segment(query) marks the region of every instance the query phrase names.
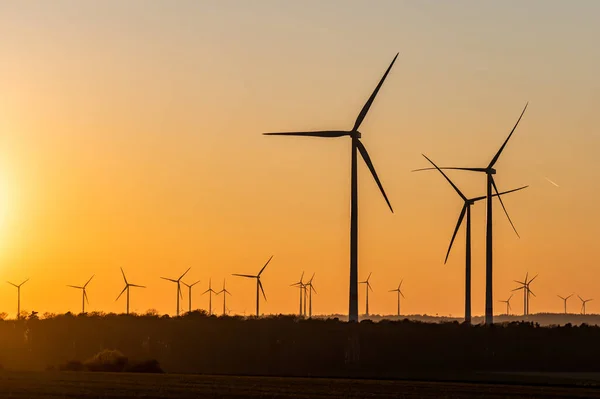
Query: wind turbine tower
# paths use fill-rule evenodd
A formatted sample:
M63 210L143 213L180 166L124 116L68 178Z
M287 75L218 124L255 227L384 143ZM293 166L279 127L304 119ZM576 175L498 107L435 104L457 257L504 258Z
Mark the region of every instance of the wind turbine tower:
M256 279L257 283L256 290L256 317L260 316L259 308L260 300L259 295L261 291L266 302L267 299L260 279L263 272L274 256L271 256L257 275L234 274L232 275L236 276Z
M20 305L21 301L20 300L20 291L22 286L28 281L29 281L29 278L25 280L20 284L18 284L18 285L8 281L6 282L13 286L17 288L18 303L17 304L17 320L19 320L21 316L20 311L21 313Z
M369 281L372 273L369 273L369 274L366 280L359 283L361 284L365 284L366 296L366 310L365 314L368 318L369 314L369 290L372 291L372 288Z
M216 295L216 291L213 290L211 284L211 279L209 279L209 287L202 295L209 293L209 315L212 315L212 294L215 293Z
M90 283L94 276L94 274L83 286L79 286L69 285L67 286L69 287L82 290L82 313L85 313L85 306L86 302L89 303L86 290L87 285Z
M399 297L405 298L405 297L401 290L401 286L403 282L403 280L401 280L401 281L396 289L391 290L388 292L396 292L397 294L397 316L399 317L401 314L401 298Z
M559 298L563 300L564 304L564 314L567 314L567 303L568 299L574 294L570 294L569 296L565 297L563 297L559 295L557 295Z
M373 164L364 144L360 140L362 135L359 129L385 80L397 58L398 53L394 58L371 95L360 112L351 130L317 131L300 132L264 133L266 135L298 136L307 137L334 138L349 136L351 139L351 179L350 196L351 200L350 215L350 272L349 303L349 321L358 321L358 153L361 156L369 169L392 213L393 210L381 183L378 177Z
M129 314L130 306L130 287L145 288L147 287L143 286L130 283L128 281L122 268L121 269L122 275L125 283L125 287L124 288L116 299L117 302L122 295L122 294L126 292L126 312L127 316Z
M181 281L184 276L188 273L191 268L190 266L178 279L174 279L163 277L160 278L177 284L176 303L176 315L179 316L180 314L180 300L183 296L181 292Z
M200 282L200 280L197 281L191 284L188 284L183 281L181 281L182 284L188 288L188 312L190 312L191 314L192 308L192 288Z
M218 294L216 295L223 294L223 315L226 315L227 313L226 298L227 295L231 295L231 293L226 289L225 280L224 278L223 286L222 290L216 293Z

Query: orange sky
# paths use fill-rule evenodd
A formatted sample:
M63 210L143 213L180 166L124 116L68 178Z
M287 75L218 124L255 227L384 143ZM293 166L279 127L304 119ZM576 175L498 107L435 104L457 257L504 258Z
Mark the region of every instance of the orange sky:
M191 266L190 280L203 280L196 292L194 307L206 308L209 299L199 297L210 276L220 284L225 276L233 296L228 305L235 314L254 311L254 282L230 277L231 273L256 273L271 254L275 255L263 278L269 301L261 308L268 313L297 311L297 291L289 287L303 271L316 273L315 313L348 312L350 139L304 139L260 136L265 131L348 129L396 52L401 54L360 131L396 213L391 215L363 163L359 168L359 279L372 272L371 313L387 314L395 312L395 294L386 292L405 279L404 313L463 315L464 234L461 230L447 266L442 262L462 202L440 175L410 173L411 169L426 166L422 151L440 164L485 166L508 134L526 101L531 105L497 166L497 182L502 190L529 184L530 188L504 200L522 237L518 240L496 206L494 300L504 299L526 271L538 274L530 311L561 311L562 303L555 294L578 293L585 297L597 297L598 261L595 239L600 233L597 150L600 146L600 103L598 3L545 1L494 4L462 1L450 4L398 2L311 2L299 4L275 2L85 2L3 2L0 12L0 279L17 281L32 277L22 292L23 309L56 312L80 309L80 293L65 286L82 284L95 272L89 291L90 310L123 311L126 304L114 301L123 285L118 267L124 267L132 282L149 286L132 293L132 311L175 312L175 287L159 278L176 276ZM479 204L473 214L473 314L484 313L484 206ZM484 176L453 173L457 183L470 196L484 194ZM0 285L0 310L15 314L15 288ZM513 301L515 312L522 308L520 294ZM364 312L364 286L360 293L360 313ZM557 188L544 180L546 176L561 185Z

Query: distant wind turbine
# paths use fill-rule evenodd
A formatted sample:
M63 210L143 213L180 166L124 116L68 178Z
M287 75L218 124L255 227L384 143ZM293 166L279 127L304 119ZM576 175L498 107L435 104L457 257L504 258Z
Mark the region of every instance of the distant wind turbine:
M216 295L216 291L213 290L211 284L211 279L209 279L209 287L202 295L209 293L209 315L212 315L212 294L215 293Z
M369 316L369 290L373 291L369 281L372 273L369 273L369 274L366 280L359 283L360 284L365 284L366 296L366 310L365 315L368 316Z
M261 291L266 302L267 299L260 279L261 275L273 257L272 255L257 275L234 274L232 275L236 276L248 278L252 278L256 279L257 283L256 292L256 317L260 317L259 308L259 289Z
M401 310L400 312L401 307L400 306L401 302L401 298L399 297L405 298L405 297L401 290L401 286L403 282L403 280L401 280L401 281L396 289L391 290L388 292L396 292L397 294L397 316L400 316L401 314Z
M423 155L443 176L454 189L464 202L462 209L445 257L444 264L446 264L454 241L466 214L466 237L465 241L466 245L465 256L465 322L471 324L471 206L477 202L486 199L486 195L473 198L467 198L444 172L430 159L427 156ZM500 196L527 188L529 186L524 186L519 188L499 193L492 195L493 197Z
M227 295L231 295L231 293L226 289L225 280L225 278L223 282L223 286L222 290L216 293L217 295L222 294L223 294L223 315L226 315L227 313L226 298Z
M530 284L536 279L538 275L534 276L531 280L528 280L528 273L526 273L526 277L524 281L523 282L515 280L513 280L517 283L521 285L521 286L512 290L513 291L515 291L523 289L524 291L524 316L530 315L529 314L530 295L537 296L531 291L530 287Z
M578 295L578 296L582 303L581 312L584 316L586 313L586 303L593 300L594 299L588 299L584 300L581 296Z
M440 167L440 169L448 169L477 172L481 172L486 174L487 182L487 188L486 201L487 205L486 228L486 287L485 310L485 324L489 325L493 324L493 277L492 273L493 267L493 237L492 233L493 225L492 220L493 216L492 207L492 191L499 194L493 177L496 173L495 165L517 127L529 104L526 104L516 123L505 141L486 167L469 168L467 167ZM500 196L500 203L514 230L518 234L511 220ZM425 168L420 170L430 170L436 168Z
M188 303L189 301L188 308L188 312L190 312L191 314L192 308L192 288L200 282L200 280L197 281L191 284L188 284L183 281L181 281L182 284L188 288Z
M500 300L499 302L505 303L506 305L506 315L510 315L511 305L510 306L510 301L513 296L513 294L511 294L509 298L506 300Z
M304 270L301 275L301 277L299 281L295 283L290 285L292 287L298 287L299 289L299 316L302 317L303 315L303 296L305 296L305 285L303 282Z
M88 281L82 286L66 285L69 287L82 290L82 313L85 313L85 306L86 302L90 303L89 302L87 295L86 288L89 283L90 283L94 276L93 274Z
M309 312L308 315L309 318L312 318L312 295L313 291L316 295L317 292L313 285L313 280L315 276L314 272L311 278L308 282L307 282L305 286L308 291Z
M559 298L563 300L564 304L564 314L567 314L567 301L573 294L568 295L570 296L564 297L557 295Z
M176 303L176 315L179 316L180 314L180 298L184 298L181 292L181 281L184 276L188 273L191 268L190 266L178 279L174 279L163 277L160 278L177 284Z
M266 135L278 135L311 137L334 138L348 136L351 138L351 182L350 243L350 272L349 303L349 321L358 321L358 191L357 152L360 154L370 171L390 209L394 212L376 172L370 157L365 147L360 140L362 135L359 129L378 93L397 58L398 53L394 58L371 95L360 112L351 130L347 131L342 131L338 130L330 131L290 132L278 133L263 133Z
M126 312L127 316L129 314L130 304L130 287L145 288L147 287L139 285L129 283L122 268L121 269L122 275L125 283L125 287L124 288L116 299L115 301L119 301L118 300L126 290L127 293L126 298Z
M29 282L29 278L25 280L20 284L18 284L18 285L11 282L7 281L7 283L17 288L18 299L17 308L17 320L20 319L21 315L19 314L21 313L20 306L21 301L20 300L20 292L21 286L23 286L28 280Z

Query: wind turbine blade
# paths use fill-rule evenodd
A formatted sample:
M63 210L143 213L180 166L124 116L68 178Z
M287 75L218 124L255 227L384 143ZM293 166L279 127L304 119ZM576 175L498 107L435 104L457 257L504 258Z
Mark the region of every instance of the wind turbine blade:
M372 272L370 272L366 280L367 284L368 283L372 274Z
M303 278L304 274L304 270L301 275L300 283L302 283Z
M427 155L421 154L437 169L450 184L458 194L464 201L468 201L466 197L451 180L433 161L426 156Z
M508 142L518 125L527 108L528 104L527 102L514 127L513 128L507 138L489 164L488 168L492 168L497 161Z
M499 194L493 194L492 197L500 196L508 194L514 192L522 190L529 187L527 184L526 186L524 186L514 189L498 193Z
M574 295L572 294L568 296L564 299L568 299Z
M458 231L461 225L463 220L466 213L467 207L470 206L466 203L465 202L462 209L458 219L457 224L454 230L447 252L445 259L444 264L446 264L448 258L454 241L456 237Z
M273 256L274 255L272 255L260 271L257 276L260 277L262 273L270 262L272 260Z
M201 280L199 280L195 282L191 284L190 283L190 287L192 287L199 283L200 283Z
M526 285L526 283L525 282L521 282L516 280L512 280L515 282L519 284Z
M120 269L122 273L122 275L124 279L125 284L128 284L128 282L126 278L125 274L122 268L122 266Z
M188 268L179 278L178 281L179 281L188 273L191 268L192 267Z
M18 285L21 286L23 285L31 279L28 278L25 280L20 284Z
M174 279L163 277L159 277L162 279L172 282L177 283L178 281Z
M118 300L127 289L128 287L128 285L126 285L125 288L124 288L116 299L115 301L119 301Z
M317 292L313 285L311 283L310 285L310 289L316 294L317 294Z
M94 277L96 275L92 275L88 281L84 284L83 288L85 288L91 281Z
M83 290L83 293L84 299L87 301L85 302L89 304L89 302L87 294L85 290Z
M333 138L346 136L350 134L349 132L345 131L312 131L308 132L281 132L267 133L263 133L263 135L292 136L315 137Z
M386 202L392 213L394 212L390 202L380 181L377 174L373 164L366 149L360 140L358 140L358 149L364 161L367 165L383 196Z
M535 280L538 276L538 275L534 276L528 283L529 284Z
M308 284L312 284L312 282L315 276L315 272L314 272L309 281Z
M477 168L457 167L440 167L437 169L446 170L457 170L468 171L481 172L485 172L488 170L484 168ZM412 170L411 172L425 171L430 170L436 170L436 168L429 167L427 168L421 168Z
M536 296L533 292L532 290L528 289L528 292L534 296L535 298Z
M405 298L404 294L400 291L400 296L401 294L402 298Z
M498 195L498 198L503 209L511 225L517 236L517 237L521 238L520 237L508 213L506 209L504 203L503 205L502 197ZM496 193L498 194L498 190L494 180L492 176L491 180L493 187Z
M508 297L508 301L510 301L514 294L511 294L509 298Z
M355 122L354 126L352 130L357 131L367 114L374 100L385 80L397 58L400 53L397 53L381 79L371 95L363 107L358 116Z
M129 284L130 287L145 288L147 287L145 286L133 284Z
M584 301L582 297L578 295L577 295L579 299L583 302Z
M529 283L528 282L528 272L526 272L526 277L524 281L525 281L525 284Z
M258 277L253 275L237 274L232 274L233 276L237 276L249 278L256 278Z
M565 298L561 297L563 296L557 295L560 299L565 300Z
M398 292L398 290L396 289L392 289L394 290L390 290L387 292Z
M13 285L13 286L18 288L19 287L15 284L11 282L7 281L8 284Z
M69 287L77 289L83 289L83 287L70 285L66 285Z
M267 299L264 289L260 280L259 278L258 281L259 287L265 300L266 302L267 300Z
M369 290L370 289L372 292L373 290L369 282L367 282L367 286Z
M525 286L521 286L521 287L516 288L510 291L515 291L520 290L525 288Z

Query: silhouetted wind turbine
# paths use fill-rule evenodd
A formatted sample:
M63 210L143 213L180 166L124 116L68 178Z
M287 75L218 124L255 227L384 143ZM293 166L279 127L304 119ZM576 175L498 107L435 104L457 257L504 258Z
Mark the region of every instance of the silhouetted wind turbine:
M593 300L594 299L588 299L584 300L581 296L578 295L578 296L582 303L581 311L584 316L586 313L586 303Z
M516 288L511 291L516 291L522 289L524 290L524 316L529 315L529 307L530 295L537 296L531 291L530 286L531 282L532 282L536 279L538 275L534 276L531 280L528 280L528 273L527 271L525 280L523 282L515 280L514 281L519 284L521 284L521 287Z
M499 302L505 303L506 305L506 315L509 315L510 309L511 311L510 301L513 296L513 294L511 294L509 298L506 300L500 300Z
M188 284L183 281L180 282L188 288L188 303L189 301L188 308L188 312L191 312L192 310L192 290L193 286L197 285L200 281L200 280L197 281L191 284Z
M313 285L313 281L315 274L314 272L311 278L308 282L307 282L305 286L309 293L308 294L309 310L308 317L312 319L312 295L313 291L316 295L316 290Z
M129 314L130 304L130 287L145 288L147 287L139 285L129 283L122 268L120 268L122 273L123 278L125 283L125 287L124 288L116 299L117 302L118 300L125 291L127 292L126 299L126 312L127 316Z
M405 298L401 290L401 286L403 282L403 280L401 280L401 281L396 289L391 290L388 292L396 292L397 294L397 316L399 316L401 315L400 308L400 304L401 300L400 297Z
M224 278L223 286L222 290L216 293L218 294L216 295L223 294L223 315L227 314L226 309L227 311L226 302L226 295L231 295L231 293L226 289L225 280Z
M85 313L85 303L87 302L89 303L87 295L86 290L87 285L90 283L94 276L94 274L83 286L79 286L69 285L67 286L69 287L82 290L82 313Z
M362 133L358 130L366 116L374 100L396 60L398 53L394 58L373 92L361 110L351 130L347 131L341 131L337 130L331 131L289 132L279 133L264 133L268 135L307 136L315 137L334 138L348 136L351 138L351 213L350 218L351 222L350 231L350 277L349 300L349 321L358 321L358 192L357 151L358 151L368 167L391 211L393 210L376 172L370 157L365 147L360 140Z
M209 287L202 295L209 293L209 315L212 315L212 294L215 293L216 295L216 291L213 290L211 284L211 279L209 279Z
M292 287L298 287L299 289L299 316L302 317L303 315L303 295L305 295L305 286L303 282L304 270L301 275L301 277L299 281L295 283L290 285Z
M494 167L500 156L514 132L527 108L528 104L526 104L519 118L505 141L490 162L487 167L480 168L452 167L442 167L439 169L449 169L478 172L482 172L486 174L487 180L487 192L486 197L487 201L486 234L486 288L485 311L485 325L493 324L493 277L492 273L493 267L493 258L492 219L493 215L492 208L492 190L499 193L494 180L493 175L497 173ZM513 228L518 235L515 227L510 218L501 198L499 197L501 205ZM436 168L425 168L420 170L430 170Z
M234 274L232 275L248 278L253 278L257 280L256 297L256 317L260 317L259 308L259 289L261 291L266 302L266 297L260 278L262 273L270 262L273 256L272 255L257 275Z
M365 284L366 296L366 311L365 315L368 316L369 316L369 290L373 291L369 281L372 273L369 273L369 274L366 280L359 283L360 284Z
M464 202L462 209L445 257L444 264L446 264L455 238L465 216L466 214L466 223L465 227L466 231L466 237L465 241L466 245L465 256L465 322L469 324L471 323L471 206L477 202L486 199L486 195L468 199L452 181L433 161L423 154L423 155L443 176L447 180ZM529 186L524 186L519 188L492 195L499 197L503 195L524 189Z
M176 305L176 315L179 316L180 312L180 297L183 298L183 296L181 292L181 286L180 284L183 277L188 273L191 268L190 266L178 279L174 279L163 277L160 278L177 284Z
M18 284L18 285L8 281L6 282L13 286L17 288L18 299L17 310L17 320L20 319L20 292L21 286L23 286L28 280L29 282L29 278L25 280L20 284Z
M568 295L570 296L564 297L557 295L559 298L563 300L564 304L564 314L567 314L567 301L573 294Z

